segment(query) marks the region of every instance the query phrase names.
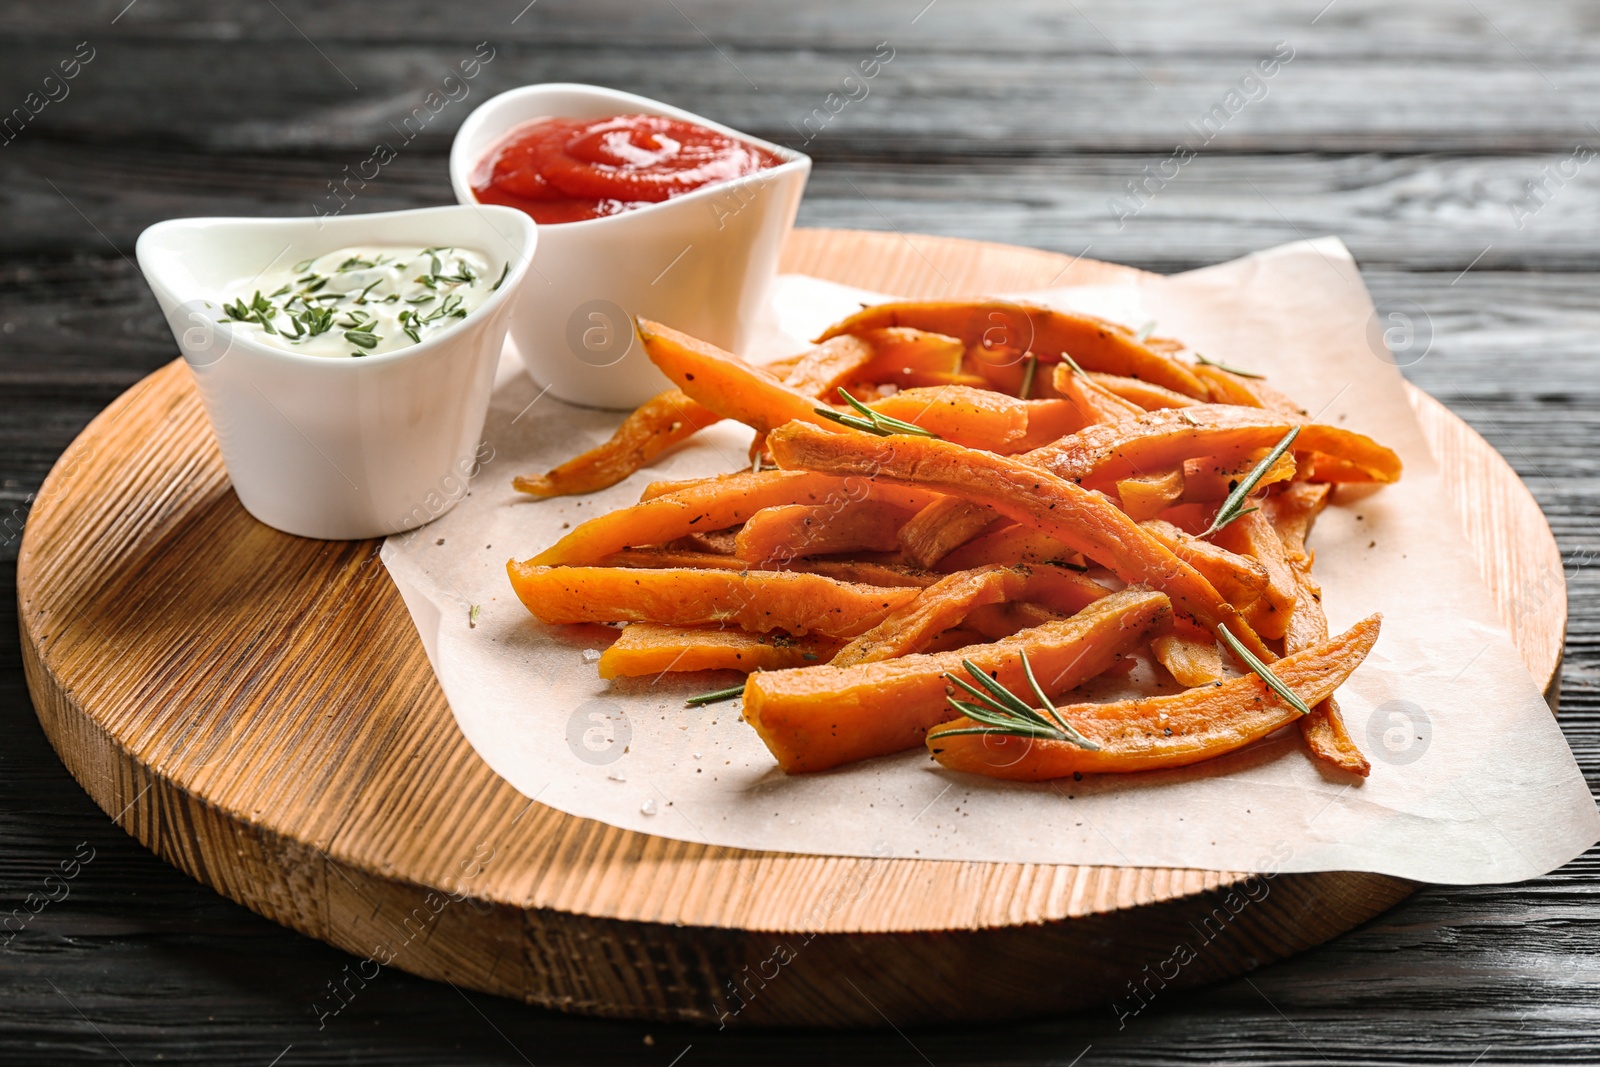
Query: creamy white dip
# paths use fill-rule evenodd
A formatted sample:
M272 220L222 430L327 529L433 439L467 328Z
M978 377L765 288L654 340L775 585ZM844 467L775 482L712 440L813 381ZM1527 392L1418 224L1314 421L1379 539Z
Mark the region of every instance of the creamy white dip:
M340 249L230 286L231 300L223 304L224 321L245 325L257 341L290 351L329 357L364 357L393 351L418 343L469 315L505 278L509 263L495 275L487 257L470 249L379 246L358 246Z

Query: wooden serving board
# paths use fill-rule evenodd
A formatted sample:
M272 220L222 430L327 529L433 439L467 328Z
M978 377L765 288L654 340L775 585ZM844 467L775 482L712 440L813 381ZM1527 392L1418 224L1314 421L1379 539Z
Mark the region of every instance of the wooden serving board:
M1107 1003L1173 951L1243 875L1237 872L835 858L724 849L627 832L531 803L492 773L457 729L398 594L377 559L379 542L319 542L283 535L250 519L233 494L188 370L178 361L143 380L95 419L57 464L38 495L17 564L25 668L40 721L68 769L120 826L172 864L266 917L355 954L343 982L359 982L384 965L566 1011L723 1024L878 1025L1028 1015ZM1411 398L1452 486L1463 526L1529 668L1548 689L1558 665L1566 615L1561 556L1535 501L1496 451L1441 406L1416 390ZM1025 249L949 239L847 231L797 231L787 247L784 268L886 292L931 297L1119 281L1132 269ZM1414 883L1368 873L1280 874L1265 897L1243 909L1171 984L1190 985L1235 974L1315 945L1381 912L1413 891ZM336 1010L332 994L313 1009Z

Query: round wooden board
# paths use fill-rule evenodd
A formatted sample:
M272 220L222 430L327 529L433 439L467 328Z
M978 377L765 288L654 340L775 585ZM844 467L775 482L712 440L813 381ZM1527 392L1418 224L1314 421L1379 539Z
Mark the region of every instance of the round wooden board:
M528 801L488 770L457 729L400 599L377 558L378 542L317 542L283 535L250 519L234 497L188 370L178 361L146 378L97 417L56 465L35 502L17 567L22 643L31 692L43 727L71 773L119 825L170 863L262 915L359 956L334 983L358 983L381 964L567 1011L724 1024L876 1025L1031 1015L1110 1002L1145 965L1164 960L1242 874L1236 872L857 859L739 851L656 838L576 818ZM1549 684L1558 664L1566 614L1560 554L1535 501L1495 450L1437 403L1416 391L1411 397L1455 491L1458 514L1531 671ZM795 232L783 268L906 296L930 297L1125 280L1131 269L1009 246L853 231ZM1238 973L1319 943L1390 907L1416 887L1391 877L1337 872L1278 876L1267 897L1240 912L1177 979L1191 985ZM1536 589L1541 610L1517 612ZM315 1010L338 1008L332 993Z

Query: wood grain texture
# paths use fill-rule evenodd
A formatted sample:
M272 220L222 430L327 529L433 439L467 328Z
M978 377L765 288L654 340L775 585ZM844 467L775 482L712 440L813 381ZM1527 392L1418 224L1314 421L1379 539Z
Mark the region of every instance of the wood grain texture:
M24 658L41 722L76 778L122 826L168 861L279 923L406 970L575 1012L702 1021L866 1025L1022 1015L1106 1001L1216 906L1237 873L833 858L746 852L645 837L530 804L487 770L457 731L373 543L324 543L285 537L247 518L232 495L186 369L174 363L151 375L104 411L58 464L35 503L17 572ZM1115 280L1130 269L1036 251L918 236L801 230L791 244L785 268L916 296ZM1379 876L1332 873L1277 877L1267 898L1241 911L1175 984L1202 983L1314 945L1386 908L1412 891L1409 883ZM1536 504L1494 451L1419 393L1416 400L1443 460L1459 477L1465 513L1505 517L1471 528L1494 585L1517 589L1561 564ZM1508 613L1531 669L1549 681L1559 657L1562 611ZM451 902L427 889L459 889L466 899ZM969 976L980 971L993 979L975 993Z

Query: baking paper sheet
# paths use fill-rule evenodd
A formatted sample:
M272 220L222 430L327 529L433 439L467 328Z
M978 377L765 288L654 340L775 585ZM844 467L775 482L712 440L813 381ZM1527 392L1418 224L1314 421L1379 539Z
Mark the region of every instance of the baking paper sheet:
M694 674L603 682L593 660L617 631L606 627L546 627L529 616L508 585L504 563L542 550L583 519L636 500L644 483L741 467L749 431L723 425L615 488L592 496L535 501L509 489L514 473L542 471L609 436L620 416L569 406L544 395L510 358L502 370L480 455L490 457L460 506L417 532L388 539L382 557L404 597L461 730L492 768L526 796L566 812L642 832L722 846L835 855L1275 871L1362 870L1439 883L1504 882L1532 877L1562 865L1600 837L1600 815L1549 709L1499 622L1443 494L1437 469L1391 363L1374 352L1373 305L1343 244L1326 239L1285 246L1222 265L1127 287L1055 290L1030 297L1139 326L1150 319L1200 352L1263 373L1323 421L1370 434L1399 451L1406 468L1401 484L1370 492L1344 490L1319 521L1311 542L1334 632L1376 610L1385 614L1381 640L1338 696L1350 728L1374 765L1370 779L1358 782L1313 763L1292 727L1245 751L1189 769L1038 784L998 782L944 771L920 749L810 776L785 776L732 703L685 709L684 696L734 682L735 674ZM775 300L778 323L793 338L807 337L875 296L807 278L781 278ZM774 334L751 356L769 359L804 347Z

